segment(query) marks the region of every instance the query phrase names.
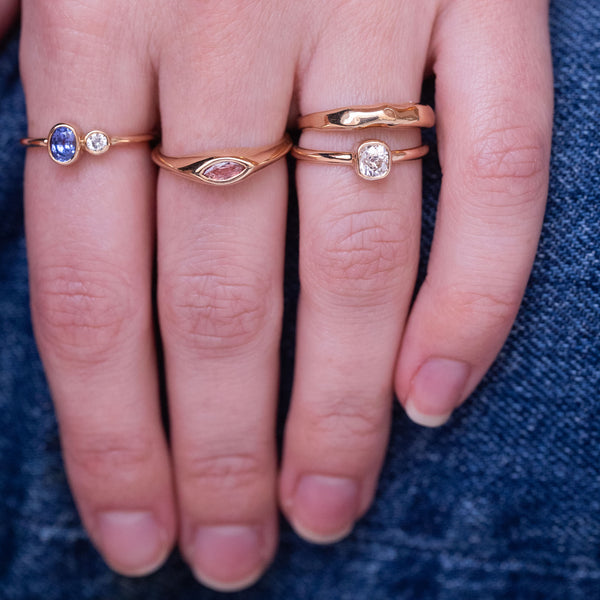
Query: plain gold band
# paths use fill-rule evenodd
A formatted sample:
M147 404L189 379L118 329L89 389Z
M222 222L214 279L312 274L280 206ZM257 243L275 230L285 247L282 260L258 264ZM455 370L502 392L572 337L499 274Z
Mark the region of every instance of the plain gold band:
M227 185L236 183L280 159L288 153L293 145L288 133L283 138L275 144L258 148L245 148L229 149L197 155L180 157L173 157L164 155L161 150L161 146L157 146L152 153L152 159L158 166L178 175L194 181L215 185ZM231 176L224 179L222 174L228 172L235 173Z
M344 107L328 111L315 112L299 117L297 124L299 129L349 130L371 127L388 127L392 128L405 127L432 127L435 122L434 111L429 106L410 103L401 105L387 104L351 107Z

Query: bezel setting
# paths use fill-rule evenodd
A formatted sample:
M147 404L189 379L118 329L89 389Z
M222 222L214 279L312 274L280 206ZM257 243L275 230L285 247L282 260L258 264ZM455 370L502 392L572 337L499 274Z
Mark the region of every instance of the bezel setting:
M111 144L109 136L105 132L98 130L92 130L85 135L83 142L84 142L84 146L87 152L93 155L99 155L107 152Z
M226 185L235 183L247 177L253 171L255 164L247 160L237 157L228 157L226 156L213 158L203 161L202 165L195 171L195 175L203 181L215 185ZM227 168L227 166L234 167L239 167L242 169L231 176L223 178L215 177L211 177L210 173L214 173L220 167Z
M66 123L59 123L53 126L48 135L47 142L47 146L48 152L52 160L57 164L64 166L70 165L78 159L81 148L81 142L77 131L73 126ZM54 143L52 138L59 129L65 129L69 131L73 137L74 151L72 156L65 160L61 160L58 154L53 148Z
M355 154L355 164L357 174L362 178L368 181L380 180L386 178L390 173L392 161L392 152L387 144L379 140L368 140L361 143L358 147Z

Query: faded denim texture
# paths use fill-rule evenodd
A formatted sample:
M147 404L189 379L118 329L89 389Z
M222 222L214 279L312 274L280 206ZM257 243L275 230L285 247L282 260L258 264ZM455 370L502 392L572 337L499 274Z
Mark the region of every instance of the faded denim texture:
M252 600L288 599L327 600L441 600L496 599L591 600L600 597L600 4L597 0L556 0L550 8L556 85L556 110L549 204L540 247L521 311L503 352L468 403L440 430L428 430L411 424L398 408L395 412L392 438L375 505L346 541L331 547L316 547L301 541L283 522L280 549L274 565L256 587L228 597ZM87 539L72 503L62 467L56 424L30 326L22 206L22 150L16 143L26 130L22 92L17 73L17 39L0 47L0 600L206 600L223 596L197 584L177 555L157 574L136 581L110 573ZM282 406L290 391L293 355L295 297L298 285L294 260L297 222L292 202L290 219L283 356ZM432 232L440 175L434 151L425 161L423 263Z

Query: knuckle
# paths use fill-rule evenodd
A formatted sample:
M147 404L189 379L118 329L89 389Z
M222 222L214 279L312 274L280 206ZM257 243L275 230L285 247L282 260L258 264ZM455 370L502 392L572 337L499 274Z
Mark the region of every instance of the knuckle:
M201 452L206 452L206 447L199 451L188 450L179 462L181 470L181 475L186 481L194 483L202 487L206 486L231 489L254 487L262 478L265 472L265 463L257 455L250 453L235 453L206 455Z
M166 275L160 289L160 301L161 315L170 331L184 344L196 351L230 351L247 347L257 341L267 328L272 310L272 298L271 287L265 278L256 273L244 268L222 268L219 272L194 270Z
M366 299L385 296L393 287L397 274L409 264L409 259L414 253L414 233L412 225L399 211L383 209L371 209L358 212L346 213L326 219L308 234L302 257L301 279L308 284L312 283L339 297Z
M133 435L129 432L125 433L107 432L107 433L84 436L78 435L64 443L65 459L70 466L75 468L79 477L83 475L88 479L99 481L107 478L114 479L117 475L121 480L135 479L146 469L151 465L155 455L155 444L145 436Z
M325 439L332 443L337 443L343 445L351 444L354 449L359 445L369 449L381 436L386 431L387 423L387 413L362 398L352 399L345 397L332 402L318 403L311 403L307 408L308 427L321 439Z
M491 131L473 142L465 167L464 180L469 190L478 196L478 201L487 199L481 196L482 192L489 195L487 202L497 202L495 194L502 194L501 205L506 205L508 196L519 204L530 199L538 197L540 191L545 189L545 173L549 157L549 143L541 134L530 127L504 127Z
M32 310L36 325L36 334L41 345L48 347L72 360L100 360L114 348L130 329L134 318L139 312L139 303L134 303L132 287L126 276L97 261L89 261L78 265L42 267L35 275L32 293Z
M461 287L452 287L445 292L443 301L446 306L450 307L456 318L456 322L469 322L475 324L479 330L483 329L493 332L499 329L503 331L512 324L519 309L522 293L516 290L503 290L490 288L486 289L465 289Z
M100 0L56 0L52 2L35 2L36 21L44 27L38 27L37 32L45 51L49 52L51 58L63 58L83 53L86 57L90 51L89 44L93 44L95 50L99 44L105 44L106 35L112 31L109 26L111 11L110 4L115 4L115 0L104 2Z

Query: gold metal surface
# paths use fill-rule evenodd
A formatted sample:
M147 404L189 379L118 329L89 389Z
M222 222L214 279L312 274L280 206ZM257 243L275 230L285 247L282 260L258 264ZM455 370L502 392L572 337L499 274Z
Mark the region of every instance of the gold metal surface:
M333 110L317 112L299 117L297 124L299 129L351 130L372 127L430 127L434 125L435 117L433 110L428 106L410 103L402 105L385 104L369 106L346 107Z

